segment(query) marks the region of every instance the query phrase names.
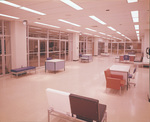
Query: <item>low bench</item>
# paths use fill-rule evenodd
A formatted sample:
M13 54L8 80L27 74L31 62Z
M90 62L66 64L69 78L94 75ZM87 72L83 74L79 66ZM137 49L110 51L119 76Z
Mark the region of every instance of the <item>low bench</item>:
M14 75L18 76L19 75L26 74L27 71L31 70L35 70L36 73L36 67L30 66L26 67L24 67L13 69L11 70L11 74Z
M46 89L46 90L48 101L49 106L48 111L48 122L50 122L50 115L59 116L57 117L61 117L64 119L68 119L66 120L72 119L70 120L77 119L85 121L90 122L96 121L97 122L102 122L107 121L106 105L102 104L99 103L99 100L98 100L91 98L78 95L69 93L67 92L60 91L49 88ZM61 115L65 115L65 117L63 116Z

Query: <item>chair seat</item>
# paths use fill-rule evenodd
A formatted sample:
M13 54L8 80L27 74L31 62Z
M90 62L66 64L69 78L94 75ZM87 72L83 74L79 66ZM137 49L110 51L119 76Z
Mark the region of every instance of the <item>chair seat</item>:
M130 74L129 73L128 78L132 78L132 74Z
M99 111L100 113L99 118L100 122L101 122L103 118L106 111L106 108L107 106L103 104L99 104Z
M125 84L125 80L121 80L121 86L124 86Z

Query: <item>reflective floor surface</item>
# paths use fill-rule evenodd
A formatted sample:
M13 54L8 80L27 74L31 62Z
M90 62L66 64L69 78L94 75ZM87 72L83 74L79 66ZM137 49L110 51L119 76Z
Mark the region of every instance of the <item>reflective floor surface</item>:
M150 102L148 102L149 86L149 68L138 66L137 71L135 78L131 81L136 83L136 87L132 86L127 90L126 87L122 88L121 92L116 90L108 89L106 91L106 83L104 74L104 70L105 70L114 64L125 65L131 65L131 73L135 66L133 63L129 64L129 63L124 64L119 62L115 61L115 57L102 57L98 56L93 58L93 61L88 63L82 63L78 61L66 62L65 71L63 69L57 72L56 74L52 72L46 72L44 67L37 69L36 74L34 71L22 76L17 77L9 75L0 77L0 122L47 122L48 116L47 110L48 108L48 103L45 90L47 88L51 88L76 94L98 99L100 103L107 105L107 122L150 122ZM51 122L67 122L67 120L61 119L57 117L52 116ZM73 121L78 122L78 119Z

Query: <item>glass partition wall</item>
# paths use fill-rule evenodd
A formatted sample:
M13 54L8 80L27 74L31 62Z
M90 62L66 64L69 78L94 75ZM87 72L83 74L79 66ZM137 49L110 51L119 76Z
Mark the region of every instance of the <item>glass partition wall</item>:
M11 48L10 33L10 23L11 22L7 21L0 20L0 75L2 75L10 73L11 67Z
M94 55L94 46L93 37L88 36L84 35L80 35L79 38L79 54L90 54Z
M114 55L118 55L131 54L141 53L141 42L108 42L108 52Z
M61 32L57 30L53 30L45 29L37 27L32 26L28 26L29 33L29 37L27 37L27 46L28 52L27 50L28 64L30 66L34 66L38 67L46 65L45 64L45 59L46 61L47 57L51 57L53 59L64 59L66 61L70 60L69 55L69 43L71 43L71 41L69 41L69 33L63 32Z

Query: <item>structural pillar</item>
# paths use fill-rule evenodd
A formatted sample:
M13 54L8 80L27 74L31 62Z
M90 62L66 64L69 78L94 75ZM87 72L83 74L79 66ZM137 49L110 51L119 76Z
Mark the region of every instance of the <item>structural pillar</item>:
M73 33L73 61L75 61L79 60L79 34L77 33Z
M18 68L27 66L27 53L26 38L26 24L25 26L22 22L12 21L11 24L11 45L12 61L12 69L14 68Z
M96 38L95 36L94 41L94 56L97 56L98 54L98 44L99 38Z

